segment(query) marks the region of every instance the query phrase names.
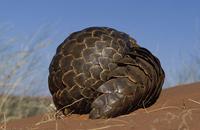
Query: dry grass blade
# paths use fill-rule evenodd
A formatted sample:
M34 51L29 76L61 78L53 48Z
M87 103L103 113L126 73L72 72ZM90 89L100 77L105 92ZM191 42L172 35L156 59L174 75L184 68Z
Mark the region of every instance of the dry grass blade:
M3 113L3 122L1 127L0 125L0 130L7 130L7 122L5 113Z
M121 117L127 117L136 115L136 113L134 112L130 113L132 114L128 114L120 116Z
M194 100L189 98L188 100L195 103L200 105L200 102Z
M174 106L166 106L168 107L163 107L149 111L145 108L144 108L146 113L150 114L148 113L150 113L159 111L167 109L176 109L180 110L181 108Z
M62 110L75 104L79 102L85 98L79 98L81 99L77 100L70 104L65 106L57 111L55 114L55 117L57 117L57 116ZM69 112L69 114L70 114L70 113Z
M44 120L46 121L42 121L35 124L36 126L47 123L51 121L54 121L52 120Z
M128 124L128 122L124 120L117 119L113 118L109 119L105 119L107 120L100 122L103 123L107 123L114 122L118 122L126 124Z
M4 129L6 130L7 126L6 116L4 112L3 116L4 114Z

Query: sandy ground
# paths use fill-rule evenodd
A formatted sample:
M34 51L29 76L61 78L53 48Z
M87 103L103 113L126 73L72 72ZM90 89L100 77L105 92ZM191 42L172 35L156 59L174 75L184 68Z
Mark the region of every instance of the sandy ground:
M4 124L0 124L0 129L5 130L200 130L200 83L192 83L194 84L182 85L177 86L167 89L163 90L161 95L157 102L152 107L145 109L140 109L127 115L120 116L116 118L108 119L104 119L92 120L88 119L88 115L72 115L68 117L61 119L57 119L47 116L50 114L32 117L30 118L6 122Z

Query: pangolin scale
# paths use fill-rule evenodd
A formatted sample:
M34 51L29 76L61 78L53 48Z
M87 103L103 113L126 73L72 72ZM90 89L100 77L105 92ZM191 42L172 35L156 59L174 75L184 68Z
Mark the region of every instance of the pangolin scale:
M48 80L50 93L52 94L54 103L57 109L65 115L71 113L84 114L89 113L89 117L92 119L117 117L116 116L129 113L139 108L148 107L155 103L159 96L160 95L165 75L163 70L159 61L151 52L144 48L139 46L134 39L127 34L108 27L90 27L71 34L59 45L49 67L49 75Z

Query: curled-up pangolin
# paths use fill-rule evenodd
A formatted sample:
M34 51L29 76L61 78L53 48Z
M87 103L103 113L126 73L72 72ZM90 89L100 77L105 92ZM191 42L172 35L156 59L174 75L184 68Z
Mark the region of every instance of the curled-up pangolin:
M57 49L55 56L53 58L49 68L49 88L52 95L54 103L57 109L61 111L66 115L70 113L75 113L82 114L89 113L89 117L93 119L115 117L120 115L129 113L139 108L148 107L155 103L159 96L161 91L165 75L158 59L150 52L146 49L139 46L134 39L125 33L106 27L91 27L80 31L72 33Z

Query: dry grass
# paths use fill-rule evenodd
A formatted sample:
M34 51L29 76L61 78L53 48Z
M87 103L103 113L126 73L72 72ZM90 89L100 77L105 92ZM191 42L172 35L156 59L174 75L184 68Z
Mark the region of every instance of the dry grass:
M39 89L46 84L47 84L47 80L46 76L48 71L48 67L43 68L45 63L46 64L44 59L48 58L43 54L45 50L51 43L49 31L48 26L39 28L32 36L26 36L20 37L9 35L13 31L8 25L4 26L0 25L0 56L1 54L0 61L1 61L0 68L0 122L5 121L4 115L7 121L14 119L18 119L31 116L42 113L47 112L47 108L51 102L49 99L32 97L29 95L36 95L42 90L35 90L36 88Z
M1 109L2 113L0 113L0 120L1 122L5 120L4 119L3 115L6 115L6 119L7 121L15 119L19 119L32 116L35 115L45 113L49 111L48 108L49 104L51 104L51 99L47 98L31 97L23 97L23 98L16 96L9 96ZM0 96L1 97L3 98L3 96Z

